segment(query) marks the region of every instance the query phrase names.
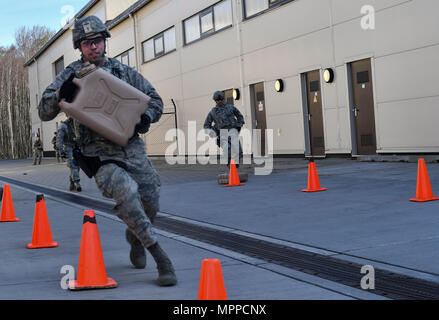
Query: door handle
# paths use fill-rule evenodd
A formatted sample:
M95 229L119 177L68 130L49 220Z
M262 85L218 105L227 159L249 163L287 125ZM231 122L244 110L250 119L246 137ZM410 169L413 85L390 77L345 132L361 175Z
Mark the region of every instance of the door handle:
M312 121L311 120L312 115L310 114L308 114L308 121Z
M357 117L358 115L359 109L355 107L353 107L354 116Z
M258 123L257 119L256 121L255 119L255 127L257 127Z

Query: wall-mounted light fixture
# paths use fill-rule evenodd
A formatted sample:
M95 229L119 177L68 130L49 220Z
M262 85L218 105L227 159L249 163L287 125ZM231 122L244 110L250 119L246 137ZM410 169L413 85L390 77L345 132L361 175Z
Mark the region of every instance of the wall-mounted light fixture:
M284 84L282 79L277 79L275 82L275 90L278 92L282 92L284 89Z
M324 80L327 83L332 83L334 80L334 73L333 69L329 68L325 69L323 74Z
M239 100L240 98L240 93L239 89L233 89L233 99L235 100Z

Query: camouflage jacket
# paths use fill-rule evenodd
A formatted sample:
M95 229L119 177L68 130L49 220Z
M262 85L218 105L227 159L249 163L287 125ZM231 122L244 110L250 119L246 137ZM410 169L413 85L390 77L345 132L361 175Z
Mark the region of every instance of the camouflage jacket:
M117 59L110 58L106 58L101 68L110 73L148 95L151 99L146 113L150 118L152 123L159 120L163 111L163 102L161 98L154 88L142 75L132 68L119 62ZM92 130L74 120L76 142L85 156L123 156L126 154L124 148L103 137ZM59 106L59 90L64 82L73 73L78 73L83 67L83 62L78 60L66 67L56 78L54 82L47 87L43 94L38 107L39 118L43 121L49 121L55 118L61 110Z
M244 124L244 119L242 115L238 109L234 106L230 104L225 104L213 107L209 113L205 121L204 126L205 129L211 129L215 131L219 135L220 130L223 129L241 128Z
M36 150L43 150L43 148L41 140L35 140L33 147Z

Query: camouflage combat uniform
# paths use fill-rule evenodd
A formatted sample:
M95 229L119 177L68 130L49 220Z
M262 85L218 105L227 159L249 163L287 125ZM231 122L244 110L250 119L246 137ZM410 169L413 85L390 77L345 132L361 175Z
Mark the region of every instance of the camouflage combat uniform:
M228 165L232 157L235 161L235 163L239 163L239 158L242 157L242 150L238 135L240 129L244 124L245 122L243 117L239 110L234 106L230 104L222 104L222 105L213 107L206 118L204 125L204 129L209 129L214 131L217 137L217 145L222 148L224 152L227 152L228 156ZM229 130L225 134L221 134L221 130Z
M99 168L95 176L96 184L104 196L116 199L117 216L122 219L147 249L158 241L152 229L151 223L159 209L159 196L161 184L159 176L146 154L144 141L137 135L131 138L126 147L122 147L106 139L75 120L74 122L76 141L85 156L98 156L101 161L110 160L124 164L125 169L111 162ZM135 70L121 63L116 59L106 57L101 68L128 83L148 95L151 99L146 113L153 122L159 121L163 111L163 101L152 85ZM44 121L50 121L60 112L59 101L59 90L64 81L66 81L73 72L77 72L83 68L83 62L78 60L67 67L44 92L39 107L39 116Z
M79 123L74 121L76 141L83 155L74 150L74 154L79 156L81 163L92 163L95 168L91 174L95 177L96 184L104 196L114 198L117 204L115 208L117 215L127 224L126 239L131 246L130 255L131 262L135 268L146 268L146 247L156 262L159 276L156 283L160 286L171 286L176 285L178 281L171 261L159 244L152 228L152 223L159 209L159 195L161 183L158 175L146 154L144 141L138 136L137 132L144 133L148 131L150 124L159 120L163 111L163 101L151 84L136 71L114 59L105 57L105 42L101 56L93 60L96 65L151 97L147 111L139 119L135 133L126 147L122 147L110 141ZM111 37L108 27L97 16L85 16L76 21L72 33L73 47L80 50L82 54L81 60L74 62L67 67L45 91L39 106L39 116L44 121L51 121L60 111L59 102L61 97L67 100L73 100L76 88L72 81L72 75L82 69L86 60L90 58L90 51L101 51L102 40ZM94 157L87 160L83 157Z
M58 129L57 140L57 148L62 155L64 152L67 157L67 165L70 169L70 188L71 192L75 187L78 191L82 191L79 183L80 179L79 170L79 166L73 157L73 149L75 145L75 137L74 132L73 119L69 119L62 122Z
M41 165L42 156L43 152L43 147L40 139L36 139L33 146L34 152L33 161L33 165L36 165L38 159L38 165Z

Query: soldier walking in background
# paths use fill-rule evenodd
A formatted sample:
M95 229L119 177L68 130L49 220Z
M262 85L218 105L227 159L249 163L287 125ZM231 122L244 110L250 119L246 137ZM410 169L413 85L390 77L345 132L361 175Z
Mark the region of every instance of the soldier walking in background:
M204 127L212 138L217 137L217 145L222 148L224 153L227 153L229 167L231 159L233 159L239 168L239 159L242 158L242 150L239 138L239 133L245 122L243 117L239 110L234 106L224 102L225 96L222 91L216 91L213 96L213 100L216 102L216 106L212 108L205 120ZM221 134L221 130L227 130L227 134Z
M73 149L75 145L75 137L73 123L73 118L68 118L67 120L63 121L59 127L57 137L57 147L63 159L67 159L67 167L70 168L70 172L69 179L70 183L69 190L72 191L77 190L75 191L81 192L82 190L80 183L79 166L76 161L73 157Z
M42 165L41 164L43 149L42 143L38 134L37 136L33 146L34 152L33 161L33 165L36 165L38 160L38 165Z

